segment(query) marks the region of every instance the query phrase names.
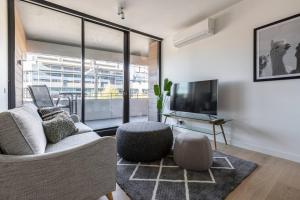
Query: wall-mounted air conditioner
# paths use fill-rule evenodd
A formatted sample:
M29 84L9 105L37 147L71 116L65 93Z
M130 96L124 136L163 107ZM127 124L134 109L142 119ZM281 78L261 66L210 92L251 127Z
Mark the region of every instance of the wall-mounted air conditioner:
M177 47L181 47L191 43L198 40L208 37L214 34L215 30L215 24L214 19L210 18L208 18L204 20L190 27L189 27L182 31L176 34L173 41L175 46Z

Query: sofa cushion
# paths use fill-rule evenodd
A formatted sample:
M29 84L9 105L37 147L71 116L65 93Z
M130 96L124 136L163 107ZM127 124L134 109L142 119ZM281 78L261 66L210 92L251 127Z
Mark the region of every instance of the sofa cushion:
M93 130L89 127L81 122L76 122L78 123L75 123L76 128L78 128L78 133L77 131L78 134L88 132L92 132Z
M96 140L100 138L100 137L97 133L93 132L88 132L86 133L73 135L66 138L62 140L55 144L51 144L49 143L46 148L46 153L61 151L69 149L74 147L83 145L91 142Z
M24 155L37 154L44 153L46 147L47 141L43 129L41 121L26 107L19 107L21 108L16 108L0 114L0 147L5 154L14 155Z
M66 137L67 137L78 132L78 130L75 125L73 121L69 115L65 113L60 113L54 118L50 120L44 121L42 122L45 134L48 141L48 142L52 143L56 143L65 138Z

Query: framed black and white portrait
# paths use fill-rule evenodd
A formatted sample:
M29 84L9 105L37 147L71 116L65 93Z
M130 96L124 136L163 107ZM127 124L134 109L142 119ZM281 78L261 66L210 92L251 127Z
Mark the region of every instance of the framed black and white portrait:
M298 14L270 24L265 25L261 27L254 29L254 81L265 81L276 80L289 79L300 78L300 14Z

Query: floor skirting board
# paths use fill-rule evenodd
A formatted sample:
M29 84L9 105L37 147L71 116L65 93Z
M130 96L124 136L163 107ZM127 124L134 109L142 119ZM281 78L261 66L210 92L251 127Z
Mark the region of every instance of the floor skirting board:
M256 145L246 143L240 140L234 139L232 139L230 143L231 145L249 150L250 150L262 153L273 156L289 160L299 163L300 163L300 155L295 154L288 152L284 152L276 150L271 148L267 148Z
M260 146L247 143L241 140L232 138L230 132L229 134L227 130L226 138L227 137L228 144L231 145L249 150L250 150L262 153L273 156L289 160L299 163L300 163L300 155L295 154L288 152L279 151L275 149L263 147ZM221 135L218 135L216 140L220 143L224 143L224 140ZM187 130L175 129L175 133L186 132L192 132L194 131ZM210 140L213 140L213 137L209 135L207 135ZM198 132L193 132L196 133Z

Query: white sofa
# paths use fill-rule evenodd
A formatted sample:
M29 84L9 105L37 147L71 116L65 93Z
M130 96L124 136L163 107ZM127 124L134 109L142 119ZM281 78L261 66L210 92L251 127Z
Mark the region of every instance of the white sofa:
M80 122L76 123L80 133L68 137L55 144L48 144L42 129L42 122L38 115L36 107L31 105L10 110L0 114L0 147L1 151L0 158L0 199L11 200L91 200L96 199L115 190L116 182L116 145L115 138L111 137L101 137L87 126Z

